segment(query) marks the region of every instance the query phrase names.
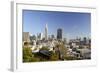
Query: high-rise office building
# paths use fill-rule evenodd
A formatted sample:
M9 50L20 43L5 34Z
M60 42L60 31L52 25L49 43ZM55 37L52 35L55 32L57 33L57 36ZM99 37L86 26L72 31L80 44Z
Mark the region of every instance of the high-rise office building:
M45 40L48 40L48 27L46 23L45 28Z
M42 40L43 36L43 34L42 33L38 33L37 35L37 39L40 40Z
M26 42L30 42L30 37L29 32L23 32L23 41Z
M57 39L61 40L62 38L62 29L60 27L57 31Z
M51 37L53 39L56 37L52 34Z

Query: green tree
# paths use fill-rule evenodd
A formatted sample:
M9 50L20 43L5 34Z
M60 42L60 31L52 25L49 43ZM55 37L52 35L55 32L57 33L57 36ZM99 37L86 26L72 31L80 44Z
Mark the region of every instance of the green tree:
M43 50L49 50L49 48L45 46L44 46L40 49Z
M51 56L50 57L51 62L52 61L56 61L59 60L59 56L58 53L53 53L53 51Z
M23 62L30 62L31 60L33 55L32 54L32 50L29 48L23 48Z
M32 50L29 48L23 48L23 62L37 62L41 60L33 55L35 54L32 54Z
M67 49L68 50L64 45L62 42L61 44L57 44L56 46L59 50L59 55L60 59L65 59L63 58L67 57L67 51L68 53Z

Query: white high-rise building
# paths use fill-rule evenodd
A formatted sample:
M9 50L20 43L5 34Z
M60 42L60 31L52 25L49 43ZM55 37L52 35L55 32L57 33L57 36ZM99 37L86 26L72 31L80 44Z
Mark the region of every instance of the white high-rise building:
M45 40L48 40L48 27L46 23L45 28Z

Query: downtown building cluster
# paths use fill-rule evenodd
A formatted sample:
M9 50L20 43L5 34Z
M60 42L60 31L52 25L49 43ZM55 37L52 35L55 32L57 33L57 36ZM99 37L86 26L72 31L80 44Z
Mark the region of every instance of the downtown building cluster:
M70 39L68 42L65 37L64 39L63 36L63 30L60 28L57 29L57 35L55 36L54 34L50 35L48 33L48 27L46 23L44 30L45 30L44 35L43 33L39 33L36 35L31 35L31 37L29 32L23 32L23 47L30 47L32 51L32 53L38 53L38 52L44 55L49 57L50 56L49 53L51 51L55 53L56 52L60 53L59 54L60 60L65 60L65 56L68 55L66 56L74 57L80 59L91 59L91 39L89 38L83 37L85 38L80 38ZM49 49L48 51L42 50L40 49L43 47L47 47ZM64 49L57 47L58 44L61 45L63 44L63 47L65 47ZM27 46L25 45L26 41L29 45Z

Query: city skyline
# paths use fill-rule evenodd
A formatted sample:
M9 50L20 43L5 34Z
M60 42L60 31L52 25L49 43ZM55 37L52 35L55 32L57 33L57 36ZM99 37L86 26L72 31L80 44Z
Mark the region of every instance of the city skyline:
M90 37L91 35L91 15L90 13L86 13L72 12L63 12L49 11L45 11L29 10L23 10L23 30L24 32L28 32L34 35L37 35L37 33L44 33L45 31L45 25L49 26L48 27L48 35L52 35L53 34L56 38L57 34L57 29L62 28L63 32L63 37L66 38L73 39L71 38L82 37Z

